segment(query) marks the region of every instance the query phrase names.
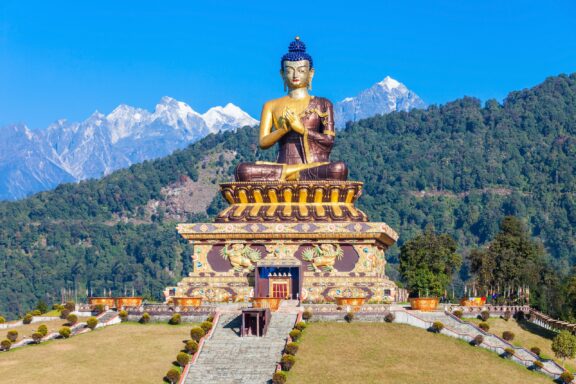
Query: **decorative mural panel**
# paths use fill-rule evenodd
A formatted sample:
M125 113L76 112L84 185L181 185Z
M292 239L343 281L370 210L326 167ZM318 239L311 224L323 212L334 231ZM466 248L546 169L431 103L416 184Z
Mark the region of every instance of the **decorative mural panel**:
M209 265L207 259L208 254L212 247L211 245L195 245L193 248L193 253L192 257L193 263L193 273L206 272L210 270Z
M319 272L333 272L336 260L341 260L344 254L342 248L337 244L322 244L307 248L302 251L302 260L309 262L307 268L312 271Z
M376 273L377 276L383 277L385 272L385 263L386 265L384 250L372 245L355 245L354 247L359 256L359 260L354 269L354 272L372 273Z
M254 263L261 259L261 254L259 250L251 248L250 245L237 243L226 245L220 250L220 255L225 259L229 261L236 272L254 271L255 267Z

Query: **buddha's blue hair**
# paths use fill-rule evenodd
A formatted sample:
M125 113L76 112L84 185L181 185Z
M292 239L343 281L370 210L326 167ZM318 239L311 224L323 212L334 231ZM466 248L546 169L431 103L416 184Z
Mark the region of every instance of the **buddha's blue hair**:
M306 52L306 46L298 37L293 41L289 45L288 53L284 54L281 59L281 69L283 69L283 65L285 61L293 61L308 60L311 68L313 68L313 60L311 56Z

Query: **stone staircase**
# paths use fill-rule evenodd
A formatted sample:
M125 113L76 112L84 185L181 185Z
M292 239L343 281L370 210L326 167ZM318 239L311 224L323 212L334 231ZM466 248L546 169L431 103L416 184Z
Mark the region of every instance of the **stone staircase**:
M205 342L197 360L191 367L186 378L183 382L187 384L205 383L224 384L248 384L269 383L280 359L288 335L293 326L296 319L297 314L293 311L273 312L266 337L239 337L241 322L240 312L221 314L220 318L211 338Z
M507 348L512 348L516 351L514 358L517 362L526 366L531 366L534 360L539 360L543 363L546 370L555 378L563 372L562 368L552 360L546 360L540 359L525 348L518 347L514 346L491 333L482 331L474 325L456 318L443 312L438 311L434 312L409 311L416 317L427 322L432 323L436 321L442 322L447 329L445 333L451 336L457 334L459 338L464 338L470 340L478 335L482 335L484 339L482 346L500 354Z
M98 317L99 323L103 323L104 324L116 317L119 314L115 311L110 311L110 310L106 312L102 315L103 316Z

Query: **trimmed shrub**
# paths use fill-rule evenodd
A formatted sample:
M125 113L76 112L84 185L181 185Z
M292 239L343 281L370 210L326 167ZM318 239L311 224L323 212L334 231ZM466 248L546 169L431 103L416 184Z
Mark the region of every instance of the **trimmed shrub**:
M282 370L286 371L290 371L290 370L293 366L295 364L296 360L294 356L285 354L285 355L282 356L280 363L282 367Z
M0 342L0 349L4 351L6 351L10 350L12 343L10 340L6 339L5 339Z
M144 324L146 324L150 322L150 315L146 312L144 312L139 320L139 323Z
M504 350L507 357L511 357L515 355L515 350L512 348L505 348L505 350Z
M299 344L294 342L291 342L287 344L285 348L285 354L291 355L295 355L297 352L299 348Z
M307 327L307 324L305 322L301 321L301 322L296 323L294 327L294 328L299 330L302 331Z
M305 310L302 314L302 319L306 321L309 321L313 316L313 314L311 310Z
M200 327L195 327L190 330L190 335L191 339L199 343L201 338L205 336L205 334L204 330Z
M198 343L194 340L187 340L185 346L185 348L186 352L193 355L194 354L198 351L199 347Z
M489 324L486 322L482 322L480 323L479 323L478 327L483 330L483 331L488 332L490 328Z
M18 336L18 331L14 330L9 330L7 333L7 339L13 343L17 340Z
M538 356L540 356L541 352L541 349L539 347L533 346L535 347L531 347L530 350L533 353Z
M461 310L456 310L452 312L453 315L458 318L462 318L463 314L463 311Z
M128 317L128 312L124 310L122 310L119 312L119 316L122 322L123 322L127 321Z
M483 335L476 335L473 340L472 343L473 345L477 346L481 345L484 341L484 339Z
M68 309L64 308L64 310L63 308L61 312L60 310L60 318L66 320L64 319L68 319L67 318L70 313L70 311Z
M61 304L54 304L52 307L53 310L56 310L60 312L64 309L64 306Z
M275 384L285 384L287 380L287 377L285 372L279 371L277 372L275 372L272 379L272 383Z
M32 322L33 316L30 314L26 314L23 319L23 324L30 324Z
M180 378L180 371L176 368L171 368L166 374L166 375L165 379L170 383L174 384L178 382Z
M47 335L48 333L48 327L45 325L43 324L39 326L37 330L38 333L42 334L43 337Z
M571 383L574 379L574 375L570 372L569 371L565 371L560 375L560 379L563 383L567 384Z
M38 305L37 303L36 308L40 313L40 314L44 314L44 313L48 312L48 306L43 300L39 300Z
M177 325L181 324L182 320L181 319L181 315L178 313L174 313L170 319L169 319L168 323L171 325Z
M504 331L502 334L502 338L507 341L511 341L515 338L515 334L513 332L509 331Z
M353 312L349 312L345 315L344 319L349 323L353 321L355 316L355 314Z
M297 329L293 329L289 334L293 341L298 341L300 338L302 334L302 332L301 331Z
M0 316L0 324L4 324L6 320L5 319L3 316Z
M65 326L59 329L59 335L63 338L69 338L71 334L71 330L70 327Z
M439 321L435 321L430 328L432 332L436 333L440 333L440 331L444 328L444 324L443 323Z
M33 316L39 316L43 313L40 310L36 309L32 311L29 313Z
M78 321L78 316L74 314L69 314L66 319L70 325L75 325Z
M533 365L535 369L542 369L544 366L542 362L538 360L534 360L536 361L533 361Z
M214 321L215 316L213 315L209 315L206 320L207 321L213 323Z
M98 304L94 306L94 310L93 310L98 316L106 311L106 308L104 304Z
M41 341L43 337L43 335L39 332L34 332L31 336L34 342L34 343L39 344Z
M212 329L213 325L213 323L209 321L203 321L200 326L204 331L206 334Z
M481 320L486 321L490 318L490 312L487 310L483 310L480 314L479 316Z
M176 360L181 367L185 367L190 361L190 355L184 352L179 352L176 358Z
M76 307L75 306L75 302L73 301L68 301L64 304L64 308L71 312L75 311Z
M92 330L94 330L97 326L99 322L97 318L95 317L90 317L86 322L87 327L91 329Z
M393 323L395 319L395 314L392 312L390 312L386 314L384 318L386 322Z
M505 311L502 317L505 321L509 321L512 316L512 315L511 311L507 310L508 311Z

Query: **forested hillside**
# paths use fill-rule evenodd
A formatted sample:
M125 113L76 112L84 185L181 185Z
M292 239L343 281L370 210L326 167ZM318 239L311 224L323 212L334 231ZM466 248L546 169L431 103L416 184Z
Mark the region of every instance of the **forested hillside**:
M483 107L477 99L465 98L423 110L395 113L359 121L339 133L332 158L348 162L352 179L365 181L365 192L359 203L372 220L387 222L400 233L401 241L410 237L430 223L440 232L448 232L456 238L463 252L488 242L498 230L500 219L506 215L518 215L544 244L559 274L567 274L576 260L576 75L552 77L535 88L511 93L502 104L490 100ZM165 199L162 189L185 177L197 180L200 161L209 153L236 152L237 162L274 158L273 151L261 152L257 147L257 129L246 127L235 132L212 135L166 158L142 163L99 180L65 185L18 202L0 204L0 313L14 315L28 310L41 298L50 301L58 297L60 288L78 286L83 293L88 286L98 293L105 288L121 293L127 287L147 296L159 298L163 287L176 281L190 268L190 249L178 236L168 213L158 209L150 216L148 202ZM212 216L223 204L217 195L207 211ZM194 214L189 219L208 219L204 214ZM390 261L394 263L397 250L390 251ZM211 165L217 167L227 163L219 160ZM231 174L232 164L225 170Z

